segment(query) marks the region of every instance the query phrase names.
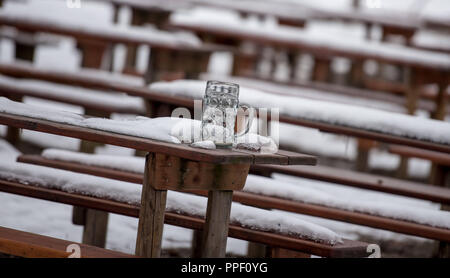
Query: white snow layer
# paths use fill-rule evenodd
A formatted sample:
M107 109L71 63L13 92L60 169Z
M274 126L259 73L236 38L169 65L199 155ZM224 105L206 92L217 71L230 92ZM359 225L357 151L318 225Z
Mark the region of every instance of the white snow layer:
M141 27L126 25L117 25L111 24L113 15L112 6L103 4L103 8L88 9L84 8L80 9L69 9L64 1L46 1L34 0L29 2L26 6L8 1L0 11L0 16L5 19L24 21L28 23L38 25L57 26L60 28L66 28L76 32L81 32L94 35L99 34L127 39L136 40L149 44L164 44L174 46L197 46L201 45L201 41L194 35L184 32L173 32L161 31L150 25ZM103 20L98 20L99 16ZM62 12L65 10L71 12ZM98 14L100 10L102 14Z
M343 186L330 183L300 178L280 178L274 179L252 175L248 175L243 191L269 196L273 196L285 199L337 208L345 210L359 212L418 223L433 226L445 228L450 228L450 212L442 211L439 210L440 206L430 202L384 193ZM116 165L122 161L122 157L103 155L100 160L95 158L96 155L86 154L79 154L68 151L51 149L43 152L43 156L50 159L75 162L85 164L117 169ZM132 168L131 171L137 173L143 173L144 167L142 158L128 158L130 161L134 159L133 167L118 168L123 170Z
M239 97L241 102L256 108L279 108L281 115L345 126L410 138L444 144L450 144L450 124L446 122L428 119L364 107L355 106L346 104L321 101L298 97L284 96L279 95L275 99L273 94L268 93L258 90L244 87L240 87ZM188 80L178 80L170 82L155 82L150 85L150 90L154 92L176 96L183 96L195 99L202 99L206 86L206 81Z
M129 110L144 114L145 112L145 105L142 98L134 97L129 96L123 93L116 93L114 92L110 93L102 91L64 85L39 80L21 79L12 78L0 75L0 86L12 86L17 89L28 90L32 91L34 97L38 97L60 99L76 102L81 101L92 105L101 104L113 108L116 110Z
M171 15L170 20L172 23L187 26L204 28L206 25L209 30L224 31L259 39L264 40L268 39L288 44L301 44L319 48L329 48L345 52L351 52L409 63L420 64L424 66L428 66L432 65L444 69L450 69L450 55L443 53L421 50L397 44L374 41L368 41L361 38L349 37L343 40L339 33L337 34L333 32L320 33L293 27L272 25L264 25L246 20L241 19L238 15L231 15L228 13L211 12L211 10L200 8L187 11L178 12Z
M14 162L6 162L0 161L0 178L38 186L60 190L71 193L86 195L113 200L130 204L139 205L141 194L141 185L119 181L45 167ZM237 223L247 228L264 231L270 231L327 243L328 244L335 244L341 241L340 237L330 230L322 227L293 217L289 217L279 212L274 212L233 203L230 219L231 223ZM201 217L205 217L207 199L203 197L178 192L168 191L166 210L168 211L193 215Z

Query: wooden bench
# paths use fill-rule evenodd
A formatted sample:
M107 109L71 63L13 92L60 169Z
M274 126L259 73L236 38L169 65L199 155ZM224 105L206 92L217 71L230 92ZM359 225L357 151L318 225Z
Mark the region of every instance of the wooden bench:
M0 227L0 253L6 254L18 257L31 258L67 258L71 257L80 258L137 258L135 256L97 247L70 241L40 235L3 227Z
M247 228L239 223L231 223L229 227L228 236L239 239L265 244L271 246L273 255L279 254L279 251L285 249L310 254L327 257L363 257L369 255L367 248L368 244L363 242L348 240L332 245L312 241L274 232L261 231ZM0 179L0 191L35 198L66 204L86 207L91 209L124 215L134 217L139 217L140 211L140 207L122 202L73 193L70 193L55 189L50 189L32 185L28 182L28 184ZM164 223L195 230L204 230L205 220L196 216L188 215L185 213L165 212Z
M148 62L147 71L145 75L147 82L164 78L169 78L174 75L195 78L201 72L206 71L207 66L210 54L216 51L235 51L231 48L216 45L198 44L177 39L175 35L165 31L155 30L148 31L148 29L137 27L129 27L128 31L112 26L108 28L95 28L95 26L89 30L75 24L71 25L67 24L62 25L52 21L50 19L44 20L37 18L18 18L13 15L9 15L4 13L0 13L0 26L10 26L26 32L39 32L72 37L77 41L78 47L83 51L81 67L92 68L106 68L109 61L103 61L106 52L112 50L111 46L115 44L122 44L134 46L142 45L146 45L152 48L152 54ZM129 73L133 73L133 69L126 68L125 71Z
M311 204L272 196L263 193L259 194L249 192L245 191L235 192L233 196L234 201L247 205L268 209L275 209L325 218L381 229L448 242L450 242L450 230L412 222L359 212L345 210L324 205ZM330 178L322 178L327 175L326 171L323 175L308 175L308 170L303 171L307 173L302 175L301 171L293 171L292 166L259 165L251 167L256 170L264 169L276 173L280 173L332 182L340 179L339 184L355 186L362 188L422 199L429 200L446 204L450 203L450 190L431 186L429 191L425 186L418 187L417 184L403 182L404 189L395 188L399 183L391 185L387 184L385 189L383 185L375 185L363 180L359 181L348 179L348 182L344 182L342 176L339 176L334 179ZM28 163L71 171L109 178L140 184L143 179L143 173L129 172L115 168L95 165L95 163L85 164L82 162L77 162L63 161L55 159L49 159L39 156L27 155L23 155L17 158L19 162ZM194 191L195 194L206 196L206 192L198 191ZM317 172L324 169L319 166ZM273 182L276 187L276 180ZM334 170L335 173L340 170ZM364 177L363 173L360 177ZM411 188L407 187L411 184ZM441 192L441 196L437 195Z

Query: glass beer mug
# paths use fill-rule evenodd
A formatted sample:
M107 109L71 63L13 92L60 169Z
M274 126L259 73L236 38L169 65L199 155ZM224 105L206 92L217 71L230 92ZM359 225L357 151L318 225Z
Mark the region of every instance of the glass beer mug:
M230 83L215 81L208 81L207 84L205 94L203 100L201 130L203 141L210 140L214 142L217 148L231 148L237 137L245 135L249 130L251 125L252 117L248 116L246 122L239 112L250 111L248 106L243 105L239 105L239 85ZM245 127L242 132L238 132L244 121L245 123Z

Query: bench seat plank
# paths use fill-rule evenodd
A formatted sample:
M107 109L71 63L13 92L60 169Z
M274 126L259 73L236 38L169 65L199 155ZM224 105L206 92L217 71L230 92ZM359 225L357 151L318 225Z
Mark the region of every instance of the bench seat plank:
M67 258L71 253L65 251L67 247L72 244L77 244L80 248L80 254L82 258L132 258L136 256L127 254L79 243L40 235L3 227L0 227L0 252L19 257L34 258L38 257L57 258Z

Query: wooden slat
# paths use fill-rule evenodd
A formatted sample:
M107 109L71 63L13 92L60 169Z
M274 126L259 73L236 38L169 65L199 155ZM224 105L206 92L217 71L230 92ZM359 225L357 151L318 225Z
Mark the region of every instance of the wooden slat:
M450 166L450 154L445 154L433 151L430 151L417 148L413 148L405 146L397 145L390 145L388 148L389 152L395 154L408 157L414 157L428 160L437 164L441 165Z
M450 242L450 230L399 220L356 212L347 211L339 209L318 205L307 204L289 200L272 197L253 194L245 192L235 192L233 200L248 205L264 208L276 209L325 218L382 229L412 235L433 239Z
M233 200L248 205L259 207L272 209L276 208L315 216L333 219L346 222L408 234L440 240L448 239L450 235L450 230L442 229L400 220L392 219L355 212L346 211L317 205L308 204L277 198L236 191L233 194ZM443 188L432 186L421 186L417 190L418 184L406 182L402 185L393 184L389 186L389 182L384 182L380 185L376 179L372 176L365 174L342 176L337 175L340 170L333 169L328 167L320 169L324 166L307 167L263 166L257 166L266 170L276 170L282 173L302 176L308 178L318 179L326 181L342 183L347 185L376 190L383 192L391 193L434 201L439 201L445 204L450 202L449 190ZM127 180L127 174L125 173L121 180L142 184L142 174L140 180L136 181L132 179ZM97 172L89 171L89 174L105 177L101 170ZM191 193L206 196L209 194L205 191L196 191ZM20 156L19 161L27 162L27 156ZM300 172L295 172L295 168L307 168ZM46 160L40 160L41 165L46 165ZM317 172L310 172L310 170L318 168ZM53 163L47 166L59 166ZM117 171L117 175L120 175L121 171ZM398 180L392 179L392 183ZM32 163L34 160L28 160ZM75 167L73 171L77 171Z
M145 114L143 110L135 107L123 107L112 105L105 103L101 103L97 102L87 101L83 99L82 95L76 99L72 97L67 97L62 93L56 95L54 94L48 94L46 90L34 89L18 88L14 86L5 84L0 84L0 95L8 97L12 96L15 97L23 97L25 96L32 97L71 104L80 106L86 109L95 110L104 112L108 113L141 114L141 115Z
M232 151L220 150L209 150L197 148L193 148L182 144L173 144L137 137L130 136L108 132L75 126L26 117L0 113L0 124L26 129L70 137L102 143L116 145L129 148L151 152L161 153L178 156L184 158L199 161L222 164L234 163L239 164L248 164L253 161L253 157L249 155Z
M123 253L74 242L59 239L40 235L8 228L0 227L0 252L15 256L31 258L39 257L56 258L66 258L72 254L65 251L67 247L72 244L77 244L80 248L82 258L131 258L136 256Z
M78 40L111 43L137 45L147 45L154 48L170 49L175 50L187 50L197 52L229 51L234 51L235 50L225 46L209 45L193 46L186 44L177 44L169 43L159 40L143 39L142 37L130 35L125 36L111 32L97 32L85 29L76 25L71 26L67 25L57 25L52 22L38 21L31 18L12 18L8 16L0 15L0 25L12 26L24 31L33 32L49 33L66 36L70 36Z
M374 175L342 169L338 169L321 165L313 167L303 166L280 166L272 165L268 166L262 165L254 165L251 171L271 173L281 173L289 175L339 184L394 194L427 200L444 204L450 204L450 190L440 187L381 176Z
M315 255L327 257L358 257L367 256L366 249L368 244L361 242L344 240L343 244L337 244L333 246L302 239L266 232L252 230L241 227L236 224L229 225L229 236L234 238L256 242L288 249L296 250ZM139 213L139 206L121 203L115 201L105 200L87 196L72 194L53 189L42 188L30 185L24 185L14 182L0 180L0 191L30 197L72 205L83 206L90 208L134 217L138 217ZM202 230L204 225L204 219L167 212L165 214L165 223L191 229Z

